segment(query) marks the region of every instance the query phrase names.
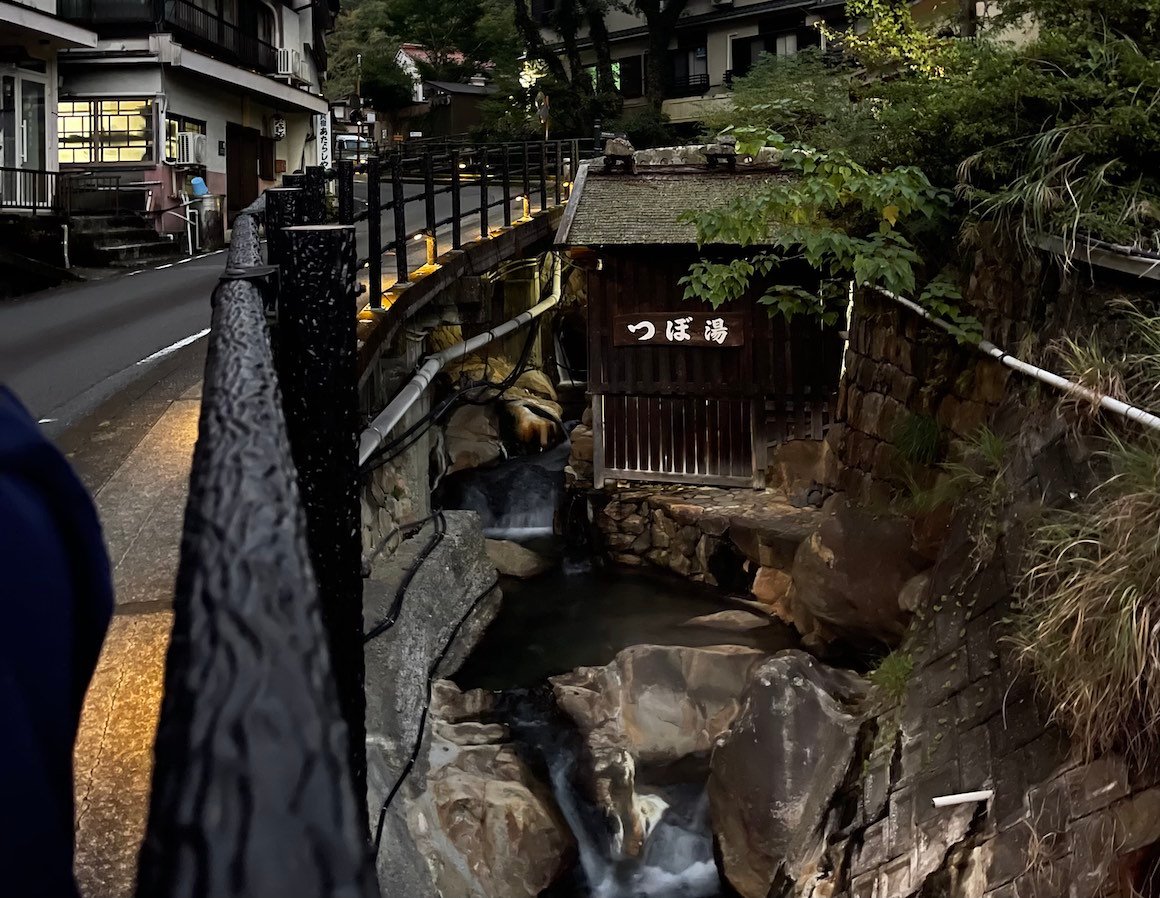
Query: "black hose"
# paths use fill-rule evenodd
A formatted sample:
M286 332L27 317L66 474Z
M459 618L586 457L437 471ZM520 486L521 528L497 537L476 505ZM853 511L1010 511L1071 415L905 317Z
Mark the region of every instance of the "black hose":
M411 753L403 769L384 799L379 812L374 840L374 851L376 859L380 849L387 813L391 803L415 765L423 744L426 722L429 715L433 690L433 685L436 675L459 631L476 609L481 601L494 590L498 582L498 575L485 589L476 596L466 611L457 622L443 645L439 654L429 667L426 684L426 696L419 722L418 735Z
M387 614L383 619L364 634L364 645L392 628L397 622L402 609L406 591L421 566L442 540L446 531L446 521L442 510L437 510L433 516L435 523L431 538L407 568L399 585Z

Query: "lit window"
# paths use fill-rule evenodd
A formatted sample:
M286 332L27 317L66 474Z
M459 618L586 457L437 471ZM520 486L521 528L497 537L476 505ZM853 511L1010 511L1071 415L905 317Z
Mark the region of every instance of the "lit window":
M59 161L63 164L79 164L141 162L152 162L154 158L154 99L138 99L61 101L58 105Z

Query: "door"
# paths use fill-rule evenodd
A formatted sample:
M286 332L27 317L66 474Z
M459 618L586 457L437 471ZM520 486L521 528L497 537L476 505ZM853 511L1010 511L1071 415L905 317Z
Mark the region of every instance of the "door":
M255 129L227 123L227 152L226 156L227 204L230 220L256 199L259 193L259 172L260 132Z
M47 82L43 75L12 69L0 78L0 205L21 208L46 208L52 205L52 179L45 172L47 165Z

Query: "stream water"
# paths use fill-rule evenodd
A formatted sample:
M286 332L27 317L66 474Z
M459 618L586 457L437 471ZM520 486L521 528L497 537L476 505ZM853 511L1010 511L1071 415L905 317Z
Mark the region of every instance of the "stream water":
M711 898L724 894L715 861L704 780L648 784L638 775L638 798L652 823L639 857L617 857L609 827L588 799L585 784L585 748L570 719L557 708L547 678L581 667L607 665L624 648L639 644L697 646L737 644L772 652L797 644L791 629L778 623L742 632L689 624L690 620L730 608L720 591L673 577L615 572L577 558L576 547L586 542L574 532L552 545L553 520L577 519L577 530L586 527L585 515L559 514L568 443L538 456L515 458L487 471L476 470L451 477L440 487L442 506L479 511L487 535L534 544L538 550L566 556L552 572L528 581L504 580L502 609L453 679L461 689L481 688L502 693L501 705L511 732L529 764L549 782L561 813L576 838L579 859L574 871L546 891L541 898Z

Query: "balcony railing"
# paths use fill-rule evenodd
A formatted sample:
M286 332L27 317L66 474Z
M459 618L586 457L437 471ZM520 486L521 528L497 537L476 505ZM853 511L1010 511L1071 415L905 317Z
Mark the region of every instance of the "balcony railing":
M253 34L249 34L211 11L203 9L186 0L165 0L164 11L164 22L185 36L220 49L243 65L264 72L271 73L277 71L277 48Z
M666 97L675 98L701 95L707 91L710 85L709 76L705 74L700 74L673 78L666 90Z
M152 26L171 29L180 37L219 58L266 73L277 72L277 48L259 37L226 20L212 10L204 9L186 0L60 0L60 17L97 28L115 26Z
M0 209L14 209L51 212L64 210L67 191L61 188L61 180L57 172L35 169L26 169L10 167L0 167Z

